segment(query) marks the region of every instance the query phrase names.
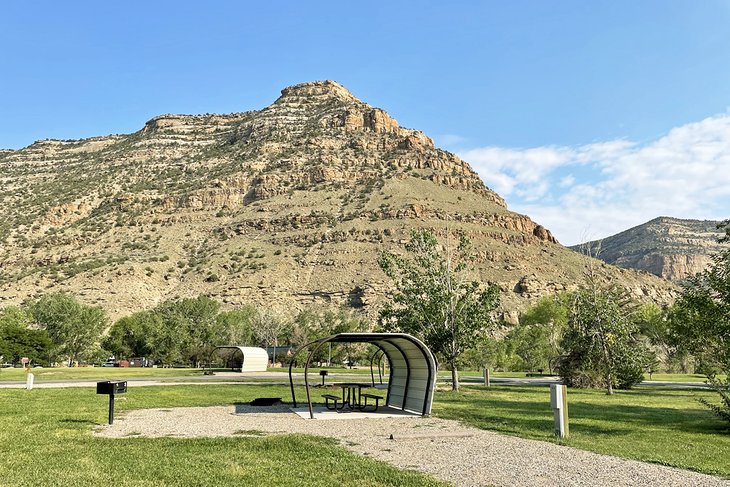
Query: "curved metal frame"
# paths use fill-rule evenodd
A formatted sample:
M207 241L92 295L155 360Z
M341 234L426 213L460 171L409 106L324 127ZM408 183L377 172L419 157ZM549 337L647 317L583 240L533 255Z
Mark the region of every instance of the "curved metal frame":
M427 383L421 414L425 415L432 400L433 389L432 382L438 368L438 363L433 355L420 340L407 334L393 333L344 333L308 342L297 349L292 355L289 366L289 377L293 406L297 407L292 371L297 355L305 349L310 348L305 364L304 379L310 418L314 418L308 373L312 358L325 343L368 343L378 346L390 363L389 383L386 400L387 405L389 402L394 373L394 363L388 351L379 346L377 342L384 342L396 349L403 357L406 367L406 380L403 392L403 401L400 409L405 411L411 377L411 367L406 353L393 339L398 338L407 340L415 345L421 352L426 360L427 368ZM374 383L374 375L372 371L372 357L371 359L371 377ZM430 357L433 362L428 359Z
M381 364L386 356L385 352L382 348L378 347L379 348L375 352L371 357L370 364L371 376L371 380L373 387L375 387L375 383L373 367L376 362L375 360L378 355L380 355L377 361L377 366L379 374L379 383L382 384L382 372L384 371L384 367L381 372ZM378 346L376 343L372 345Z

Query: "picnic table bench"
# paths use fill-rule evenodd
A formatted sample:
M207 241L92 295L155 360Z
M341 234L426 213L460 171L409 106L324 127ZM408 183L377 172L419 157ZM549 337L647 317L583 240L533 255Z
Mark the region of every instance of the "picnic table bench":
M378 395L367 393L362 393L360 396L361 399L364 398L364 402L359 406L360 411L365 411L368 406L368 399L373 399L375 402L375 404L370 406L374 408L370 411L377 411L379 404L379 402L382 398Z

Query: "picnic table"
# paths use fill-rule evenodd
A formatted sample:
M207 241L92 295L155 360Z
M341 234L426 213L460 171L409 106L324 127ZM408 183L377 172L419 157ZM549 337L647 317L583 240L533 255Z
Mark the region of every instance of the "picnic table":
M323 396L327 399L326 406L330 409L341 410L347 407L351 410L357 409L363 412L368 406L367 402L368 398L375 400L375 404L371 406L373 411L377 410L380 398L379 396L362 392L362 388L368 388L372 387L371 383L344 382L332 384L342 389L341 398L337 396L327 394ZM330 399L335 405L330 408L329 403ZM340 403L338 407L337 401Z

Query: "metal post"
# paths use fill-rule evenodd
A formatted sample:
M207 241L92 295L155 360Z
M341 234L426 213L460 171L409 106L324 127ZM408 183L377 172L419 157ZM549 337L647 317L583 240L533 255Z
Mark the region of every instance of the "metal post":
M483 371L483 378L484 386L489 387L491 386L491 383L490 372L488 368L484 368Z
M113 393L109 395L109 405L108 420L108 424L112 426L114 419L114 404L115 396Z
M553 384L550 386L551 396L551 405L554 413L555 429L555 435L561 438L566 438L569 434L569 422L568 413L567 390L567 386L560 384Z
M27 375L26 376L26 389L28 390L32 390L33 388L34 378L34 374L27 371L31 369L26 369Z

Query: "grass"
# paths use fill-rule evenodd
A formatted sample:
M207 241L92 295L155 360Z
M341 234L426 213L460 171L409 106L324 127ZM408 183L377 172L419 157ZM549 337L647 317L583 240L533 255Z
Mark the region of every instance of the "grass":
M181 368L133 368L101 367L57 367L53 368L33 368L34 381L39 382L43 381L96 379L143 378L156 378L198 376L203 376L203 369ZM20 368L1 368L0 373L0 381L24 381L26 377L24 369Z
M97 396L92 388L70 389L0 390L0 442L7 453L0 456L0 485L92 486L101 485L142 486L275 485L279 486L384 485L420 486L442 484L418 473L400 470L381 462L356 455L336 445L334 440L298 435L256 437L251 431L243 431L234 437L189 439L169 438L143 438L133 434L120 440L92 437L92 427L106 422L106 397ZM258 397L288 397L288 388L282 386L220 385L202 387L182 386L131 388L125 396L127 401L117 401L117 415L128 409L232 404Z
M218 439L149 439L132 435L119 441L92 437L91 428L106 421L106 397L95 396L93 388L71 389L0 390L0 444L13 448L13 454L0 456L0 485L95 485L115 482L120 485L228 485L267 482L279 485L325 485L329 483L375 485L428 485L433 480L350 454L330 441L298 435L258 437L254 431L240 431L235 437ZM433 410L435 416L459 420L472 426L526 438L554 442L600 453L730 477L730 434L724 424L696 401L700 396L716 402L713 391L642 387L608 396L601 391L569 390L570 437L562 441L553 436L552 412L549 406L549 388L533 386L462 386L462 392L437 392ZM118 414L130 409L233 404L259 397L291 397L288 386L215 384L203 386L131 387L125 401L117 401ZM97 372L144 373L149 371L180 372L186 369L98 369ZM65 369L64 373L89 372L95 369ZM297 398L305 399L304 388L298 387ZM109 472L120 472L120 481ZM317 400L322 391L314 391Z
M697 383L703 383L707 380L707 376L700 374L675 374L657 373L653 373L650 380L649 374L644 374L645 380L672 382ZM725 375L720 375L719 377L724 379Z
M158 378L162 379L178 377L197 377L203 375L203 369L185 368L150 368L86 367L59 367L55 368L32 368L36 382L59 380ZM332 377L351 375L364 376L370 376L370 367L356 367L351 369L344 367L311 367L310 372L311 380L319 379L319 370L327 370L330 374L326 380L331 381ZM681 382L691 382L702 383L707 379L704 375L696 374L667 374L653 373L653 381ZM23 368L0 368L0 381L24 381L26 376ZM527 372L501 372L491 371L491 377L497 378L501 377L520 378L526 377ZM459 370L460 379L467 377L482 377L482 370ZM450 378L451 374L449 370L439 370L438 378ZM266 372L288 372L288 367L271 368ZM294 373L302 373L304 368L293 368ZM648 373L644 379L649 380ZM377 370L375 376L377 381Z
M673 466L726 477L730 477L730 434L723 423L697 402L695 398L704 397L716 402L716 394L702 390L688 390L651 387L639 387L630 391L620 391L609 397L602 391L570 389L569 396L570 438L558 440L553 434L553 421L549 388L532 386L494 386L490 388L475 386L465 386L460 393L446 392L437 394L433 409L435 416L458 420L473 426L516 436L559 443L604 454Z

